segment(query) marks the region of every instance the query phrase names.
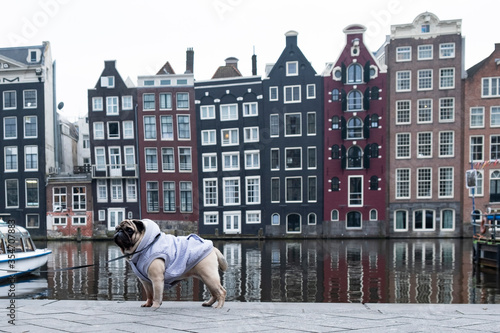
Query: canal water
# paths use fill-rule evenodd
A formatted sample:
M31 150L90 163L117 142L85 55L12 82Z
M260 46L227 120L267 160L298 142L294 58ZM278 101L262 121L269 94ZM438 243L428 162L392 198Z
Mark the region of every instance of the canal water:
M309 240L221 241L213 242L227 258L229 265L228 271L222 274L222 281L227 291L227 300L243 302L323 302L419 303L500 304L500 277L493 272L475 271L472 262L472 240L454 239L421 239L417 240ZM35 298L67 300L145 300L141 285L124 259L107 262L122 255L119 249L112 241L77 242L69 241L50 241L36 246L50 248L53 252L43 272L16 281L16 295L20 298ZM164 300L199 301L209 298L208 290L197 280L190 279L175 286L166 292ZM88 268L54 272L50 270L91 264L96 265ZM0 287L0 298L7 298L7 286Z

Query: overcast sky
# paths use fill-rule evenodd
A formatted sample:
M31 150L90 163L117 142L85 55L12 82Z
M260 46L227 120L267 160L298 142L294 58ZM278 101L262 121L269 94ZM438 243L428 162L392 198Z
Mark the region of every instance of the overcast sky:
M116 60L118 69L123 79L130 77L135 84L138 76L155 74L168 60L176 73L184 73L186 49L191 46L194 50L194 71L196 80L208 80L227 57L238 57L238 66L243 75L251 75L251 57L255 47L258 74L262 76L266 64L276 62L285 45L285 33L290 30L298 31L298 45L318 73L322 73L325 63L335 61L345 43L344 27L354 23L366 25L365 42L371 51L377 50L390 32L390 25L410 23L421 13L427 11L434 13L441 20L462 19L462 33L466 44L465 67L469 68L489 55L494 49L494 44L500 41L498 26L500 11L500 2L496 0L467 1L463 0L377 0L340 1L332 0L200 0L196 1L142 0L0 0L0 47L39 45L45 40L51 43L53 59L57 66L57 100L65 103L63 114L72 117L87 114L87 90L94 87L103 69L105 60Z

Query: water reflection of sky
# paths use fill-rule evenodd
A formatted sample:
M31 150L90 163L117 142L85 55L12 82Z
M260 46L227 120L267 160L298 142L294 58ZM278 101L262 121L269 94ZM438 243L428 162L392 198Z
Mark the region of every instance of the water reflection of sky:
M500 278L495 275L475 273L471 261L472 246L470 240L450 239L432 239L428 240L318 240L284 241L280 240L224 242L216 240L215 244L226 256L230 268L221 277L227 292L227 301L331 302L432 303L500 303ZM45 245L54 251L47 265L49 270L95 263L97 266L75 270L41 273L39 277L23 279L21 295L29 298L115 300L143 300L142 287L125 260L107 261L122 255L115 243L102 241L98 242L49 242ZM206 288L196 280L190 279L177 285L165 293L165 300L200 301L209 297ZM0 286L0 299L6 297Z

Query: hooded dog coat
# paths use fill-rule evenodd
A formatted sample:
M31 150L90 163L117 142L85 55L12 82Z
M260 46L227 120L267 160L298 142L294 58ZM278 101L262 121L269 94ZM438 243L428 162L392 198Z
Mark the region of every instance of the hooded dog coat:
M129 261L134 272L140 279L151 282L147 275L148 268L153 260L159 258L164 259L166 269L164 275L164 281L165 287L169 288L183 276L187 272L212 252L213 248L213 244L211 240L206 240L194 234L177 237L163 233L154 221L147 219L142 220L145 226L145 232L144 236L136 250L137 253ZM151 242L155 243L151 246L142 252ZM156 235L160 235L156 241Z

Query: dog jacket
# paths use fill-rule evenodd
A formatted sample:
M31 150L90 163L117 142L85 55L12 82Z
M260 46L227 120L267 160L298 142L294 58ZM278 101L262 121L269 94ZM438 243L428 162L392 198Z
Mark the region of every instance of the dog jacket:
M194 234L177 237L163 233L154 221L147 219L142 220L145 226L145 232L144 236L136 250L136 254L132 256L129 262L135 274L141 279L151 282L147 275L148 268L153 260L159 258L164 259L166 269L164 275L164 283L166 288L170 288L174 284L179 281L182 276L212 252L213 248L213 244L211 240L206 240ZM151 241L155 243L147 248ZM161 236L155 240L157 235Z

